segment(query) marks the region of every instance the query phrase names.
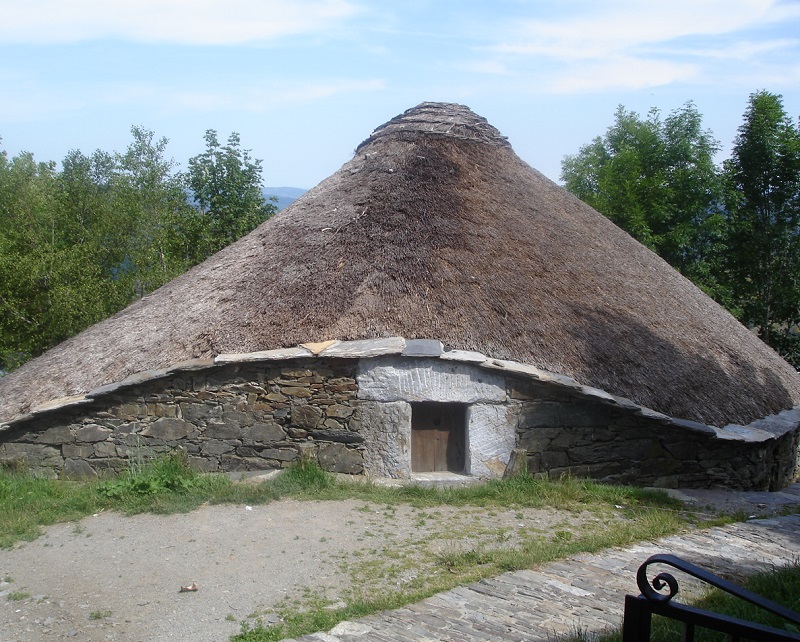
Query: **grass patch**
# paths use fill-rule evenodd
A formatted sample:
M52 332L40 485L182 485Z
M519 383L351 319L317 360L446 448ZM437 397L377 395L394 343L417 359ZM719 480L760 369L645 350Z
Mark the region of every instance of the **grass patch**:
M7 599L10 601L21 601L30 598L31 594L27 592L21 591L14 591L7 594Z
M92 611L89 615L89 619L95 621L105 619L111 617L113 611L107 610L98 610L96 611Z
M456 489L425 488L420 486L384 487L367 483L342 482L313 463L303 462L287 470L275 479L261 484L234 484L226 476L200 474L190 469L185 453L177 452L148 463L135 462L116 479L81 483L39 478L19 472L0 471L0 547L7 548L22 540L33 540L41 534L40 526L79 519L103 510L117 510L130 514L145 512L164 514L189 511L204 503L223 503L264 504L284 497L321 500L361 499L366 502L388 506L405 503L424 508L444 505L485 507L489 506L552 507L569 510L590 510L599 506L621 506L626 511L636 511L640 506L679 512L682 504L661 492L630 487L602 485L587 480L571 479L553 481L522 476L506 481L494 480L482 485ZM77 525L76 534L83 528Z

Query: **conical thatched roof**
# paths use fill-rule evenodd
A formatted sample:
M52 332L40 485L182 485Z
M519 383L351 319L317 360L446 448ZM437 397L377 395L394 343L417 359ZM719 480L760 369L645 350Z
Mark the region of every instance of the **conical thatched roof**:
M0 381L0 422L53 398L82 393L138 371L167 367L175 362L222 353L258 351L313 341L397 336L441 339L447 346L523 362L566 375L676 417L716 424L743 423L800 404L800 377L786 363L687 280L613 224L521 161L498 131L462 105L424 103L383 125L358 147L352 161L257 230L142 300L49 351Z

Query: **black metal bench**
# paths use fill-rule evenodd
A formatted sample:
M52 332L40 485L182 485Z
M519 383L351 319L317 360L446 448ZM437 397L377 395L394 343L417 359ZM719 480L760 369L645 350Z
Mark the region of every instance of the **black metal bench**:
M651 638L651 623L653 614L683 622L683 641L690 642L695 640L695 629L701 628L722 632L732 642L751 640L758 642L782 642L800 640L800 634L754 623L674 602L672 598L678 593L678 583L674 576L667 572L659 572L650 583L647 576L649 565L664 564L673 567L706 583L779 616L795 626L800 625L800 614L723 579L704 569L672 555L660 554L649 557L637 571L637 584L642 594L637 597L626 595L623 625L623 642L648 642Z

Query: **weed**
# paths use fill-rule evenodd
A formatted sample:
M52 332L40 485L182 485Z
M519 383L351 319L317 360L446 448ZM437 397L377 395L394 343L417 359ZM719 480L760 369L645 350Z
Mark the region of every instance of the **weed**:
M105 619L111 617L113 611L107 610L99 610L93 611L89 614L89 619L94 621L99 620Z
M132 460L129 469L116 480L100 483L99 492L112 499L122 500L130 496L144 496L167 492L176 493L186 492L192 485L197 476L188 465L188 457L184 451L177 451L146 465L136 459Z
M31 594L27 592L21 591L13 591L7 594L7 599L10 601L21 601L30 598Z
M225 620L228 621L232 622L236 621L236 619L234 615L230 613L226 615Z

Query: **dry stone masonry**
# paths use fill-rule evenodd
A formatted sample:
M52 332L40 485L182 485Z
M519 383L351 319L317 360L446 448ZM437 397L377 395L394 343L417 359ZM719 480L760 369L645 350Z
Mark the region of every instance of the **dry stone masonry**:
M132 458L147 458L176 449L184 450L195 468L202 471L251 471L284 468L305 457L318 462L327 471L406 479L413 476L412 456L415 407L419 404L452 404L464 408L464 464L457 473L486 478L503 476L514 450L526 453L528 470L534 474L574 474L607 481L671 487L726 487L746 489L779 489L797 477L799 408L743 426L714 427L668 417L632 402L528 365L488 358L476 352L445 351L439 341L392 339L334 342L180 363L167 370L141 372L83 395L54 401L0 427L0 463L26 467L38 473L69 478L91 478L125 470Z

